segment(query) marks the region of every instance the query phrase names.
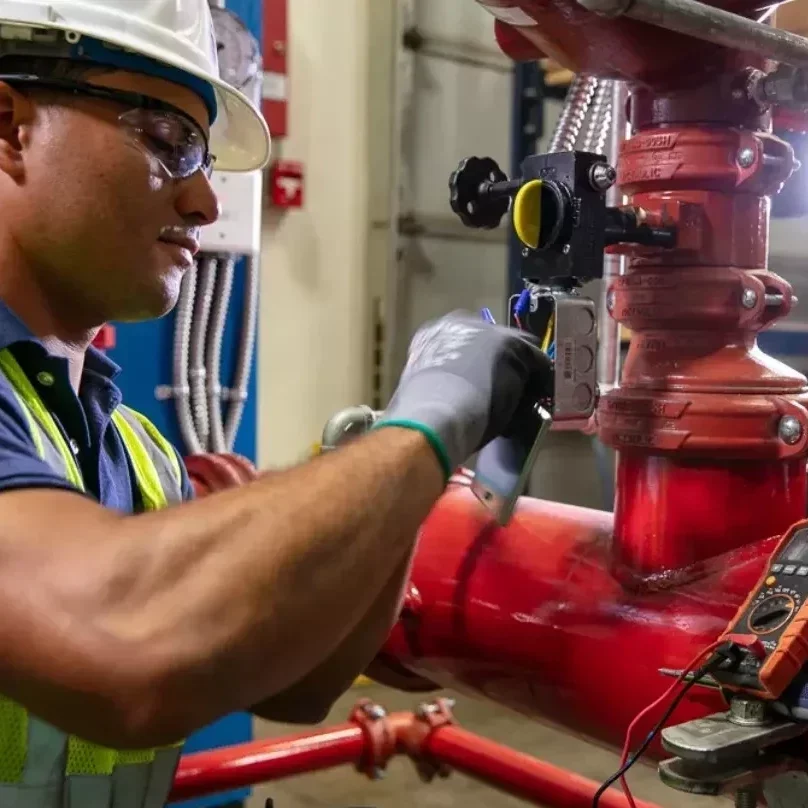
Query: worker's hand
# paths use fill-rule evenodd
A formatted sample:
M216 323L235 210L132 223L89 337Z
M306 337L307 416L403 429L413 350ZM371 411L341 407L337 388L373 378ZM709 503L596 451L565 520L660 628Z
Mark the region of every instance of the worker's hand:
M457 311L424 326L417 332L409 348L408 361L389 407L383 414L376 426L395 425L418 429L426 435L438 455L448 477L456 467L497 436L506 433L518 410L523 411L527 397L535 401L547 394L552 364L529 334L512 329L490 324L469 312Z

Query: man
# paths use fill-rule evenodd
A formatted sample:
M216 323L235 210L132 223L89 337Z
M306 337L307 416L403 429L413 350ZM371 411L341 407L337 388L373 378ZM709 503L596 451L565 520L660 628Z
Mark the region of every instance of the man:
M515 333L456 313L421 330L412 345L408 367L381 423L370 435L313 462L188 504L189 486L176 454L145 420L120 405L113 364L89 346L101 323L159 317L174 306L183 273L191 269L200 227L216 220L219 206L209 181L211 143L223 168L253 170L267 163L270 137L257 109L218 80L207 0L9 0L0 7L0 537L0 806L153 807L165 803L182 737L230 711L248 709L279 720L316 721L373 657L393 623L420 524L442 491L452 469L506 428L547 365L539 353Z

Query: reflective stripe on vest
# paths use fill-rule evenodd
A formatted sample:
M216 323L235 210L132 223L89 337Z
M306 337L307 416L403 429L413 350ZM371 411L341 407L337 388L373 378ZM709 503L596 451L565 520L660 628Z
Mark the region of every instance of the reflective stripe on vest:
M167 800L180 754L180 746L156 750L118 751L105 748L68 735L27 712L24 707L0 695L0 808L162 808ZM178 457L171 446L147 418L121 405L113 414L112 419L128 454L144 510L155 510L182 501L182 477ZM0 351L0 369L17 396L39 456L56 472L81 491L85 490L79 467L64 435L13 355L7 349Z

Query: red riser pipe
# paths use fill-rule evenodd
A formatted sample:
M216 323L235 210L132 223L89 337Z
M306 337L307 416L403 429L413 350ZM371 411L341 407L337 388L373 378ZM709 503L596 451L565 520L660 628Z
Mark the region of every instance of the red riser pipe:
M363 731L357 724L345 723L325 730L278 739L271 739L188 755L181 759L170 798L171 801L181 801L296 775L313 772L345 764L355 764L361 759L365 745Z
M425 740L424 751L428 758L447 765L507 793L540 805L550 805L554 808L591 808L593 798L600 784L581 776L478 736L456 726L438 728ZM626 808L629 804L623 792L610 788L601 796L599 804L603 808ZM637 808L659 808L651 803L635 800Z
M682 569L702 559L715 557L765 537L781 534L806 514L808 483L805 458L799 457L784 461L740 461L719 463L639 453L623 453L619 457L615 511L614 557L616 563L641 572Z

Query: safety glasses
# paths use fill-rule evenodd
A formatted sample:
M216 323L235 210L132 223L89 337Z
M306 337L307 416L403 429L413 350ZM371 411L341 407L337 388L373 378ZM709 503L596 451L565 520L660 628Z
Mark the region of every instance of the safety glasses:
M164 101L143 94L66 80L32 75L0 74L0 81L15 87L27 87L67 93L72 95L110 101L130 108L118 117L118 121L151 156L158 161L167 174L174 179L187 179L200 170L209 178L212 173L215 157L210 154L208 139L199 125L184 111Z

